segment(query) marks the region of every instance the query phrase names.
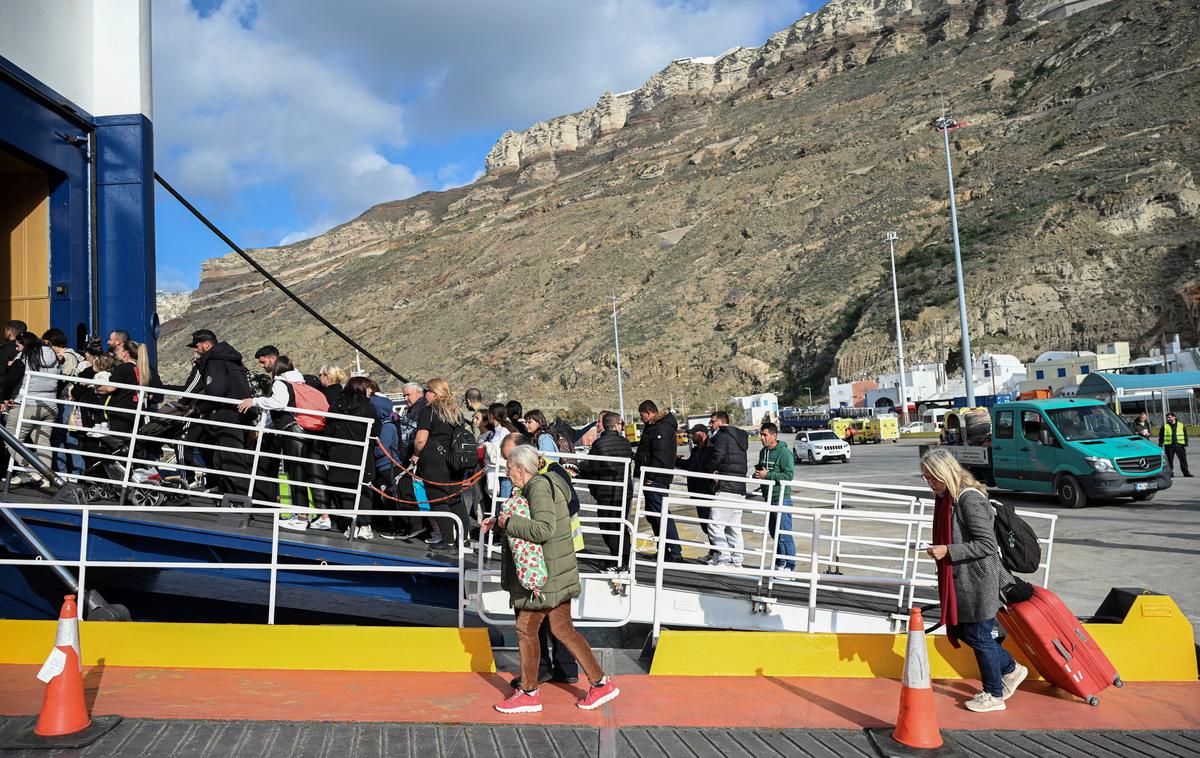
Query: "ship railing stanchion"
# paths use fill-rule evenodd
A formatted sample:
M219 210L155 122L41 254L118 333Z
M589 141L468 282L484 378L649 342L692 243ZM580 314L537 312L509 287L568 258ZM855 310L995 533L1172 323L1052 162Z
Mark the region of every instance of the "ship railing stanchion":
M261 411L255 423L255 444L251 462L250 476L248 482L247 496L252 502L254 497L257 475L261 458L262 446L266 432L266 423L268 414ZM277 464L282 462L274 458ZM279 479L276 475L275 479Z
M372 423L368 421L365 425L365 438L363 442L363 452L360 464L359 482L354 494L353 512L349 534L351 540L355 539L362 495L368 476L367 466L373 452L371 442ZM460 557L465 545L465 537L460 528L458 550Z
M654 647L658 642L661 631L661 613L660 604L662 592L666 546L665 536L670 516L670 502L672 497L668 496L663 498L660 510L660 530L663 536L658 539L658 547L656 555L656 575L653 607L652 636Z
M275 625L277 590L278 556L280 519L272 518L271 558L269 576L269 588L268 625Z
M142 412L147 395L146 391L136 392L137 397L133 422L131 433L127 441L127 448L126 457L122 479L120 502L126 504L133 468L133 463L135 459Z
M77 611L79 621L83 620L87 604L86 599L86 577L88 541L90 525L90 504L85 502L81 504L80 525L80 543L77 567Z
M14 435L18 440L22 440L22 427L25 421L25 410L27 406L28 398L27 390L30 380L28 371L25 376L20 394L20 401L19 405L15 410L18 414L15 428ZM9 454L7 475L5 478L5 494L9 491L11 479L16 463L16 455ZM9 413L14 412L11 409Z

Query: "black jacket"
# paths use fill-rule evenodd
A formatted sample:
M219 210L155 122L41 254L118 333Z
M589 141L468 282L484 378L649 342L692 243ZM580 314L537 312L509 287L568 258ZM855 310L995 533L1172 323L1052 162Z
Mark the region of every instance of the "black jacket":
M713 449L711 443L706 442L703 446L693 447L688 458L679 457L676 467L692 472L709 474L713 472L711 461ZM688 477L687 482L687 488L689 492L710 495L715 493L717 481L698 477Z
M221 341L202 356L194 366L185 384L185 391L236 400L241 400L251 396L247 373L242 361L242 355L226 342ZM203 415L208 415L218 412L226 416L237 413L235 405L198 400L193 405Z
M712 450L709 464L711 473L740 477L746 477L748 473L748 459L747 455L749 436L747 432L735 426L724 424L711 437L708 445ZM745 483L740 483L723 481L718 483L717 492L745 494Z
M351 393L342 393L335 404L331 405L330 413L360 417L363 421L357 421L329 418L324 431L324 437L330 440L341 440L361 442L368 427L372 430L372 435L377 437L381 426L373 406L365 396ZM333 462L358 466L363 465L363 449L361 445L341 444L332 441L328 442L328 459ZM344 485L365 480L362 476L348 469L337 467L330 467L329 477L330 482ZM366 454L366 460L369 464L370 474L374 472L373 449Z
M11 386L14 382L10 375L14 375L19 372L10 372L9 364L17 358L19 351L16 341L6 341L0 344L0 401L13 398L20 386Z
M620 431L610 430L601 433L590 449L590 453L599 456L633 459L633 451L631 445ZM616 462L596 460L586 457L579 461L580 478L603 481L620 482L625 467ZM619 488L602 485L588 485L589 491L599 505L620 505L617 496Z
M669 412L658 415L655 420L645 425L634 458L638 470L648 467L670 469L674 468L677 456L676 436L678 424L674 416ZM654 474L646 477L645 481L660 484L669 483L674 477L669 474Z

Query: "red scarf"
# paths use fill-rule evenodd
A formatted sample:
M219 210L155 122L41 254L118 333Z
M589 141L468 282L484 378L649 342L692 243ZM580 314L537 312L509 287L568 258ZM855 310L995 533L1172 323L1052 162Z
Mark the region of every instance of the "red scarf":
M941 618L946 627L948 636L953 646L959 647L957 636L953 633L953 626L958 624L957 603L952 563L948 556L936 561L939 596L941 607ZM933 545L949 545L952 541L952 509L955 503L947 491L935 496L935 503L933 523Z

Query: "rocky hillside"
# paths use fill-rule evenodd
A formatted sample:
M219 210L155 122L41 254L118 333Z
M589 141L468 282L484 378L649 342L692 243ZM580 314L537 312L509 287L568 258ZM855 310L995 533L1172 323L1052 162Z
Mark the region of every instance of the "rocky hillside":
M885 232L895 230L906 345L910 361L948 359L958 342L943 140L929 125L944 109L971 125L951 133L970 318L975 348L1031 356L1047 348L1090 348L1097 342L1126 338L1144 347L1166 329L1200 340L1200 193L1196 186L1200 85L1200 11L1194 2L1116 0L1057 21L1039 20L1055 3L1038 0L835 0L754 48L672 63L635 92L603 95L595 107L505 134L487 157L488 173L469 187L382 204L319 238L254 254L308 301L399 369L419 379L439 374L542 405L612 405L615 392L609 294L618 294L626 394L698 406L737 393L776 388L789 400L835 375L852 378L893 366L892 307ZM208 262L186 314L166 325L160 355L186 357L185 334L207 325L248 351L270 340L310 367L327 360L348 361L348 350L232 256Z

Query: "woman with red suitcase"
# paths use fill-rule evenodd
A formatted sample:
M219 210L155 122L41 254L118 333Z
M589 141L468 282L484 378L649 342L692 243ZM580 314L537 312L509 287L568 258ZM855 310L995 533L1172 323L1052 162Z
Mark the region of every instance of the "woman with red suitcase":
M1002 590L1015 581L1001 562L993 526L995 514L985 489L948 451L935 448L922 457L920 466L923 477L935 495L933 543L926 552L936 561L942 615L951 643L958 648L960 639L974 650L984 689L964 705L974 712L1005 711L1005 703L1028 674L1027 668L1017 663L993 636L997 614L1002 604Z

